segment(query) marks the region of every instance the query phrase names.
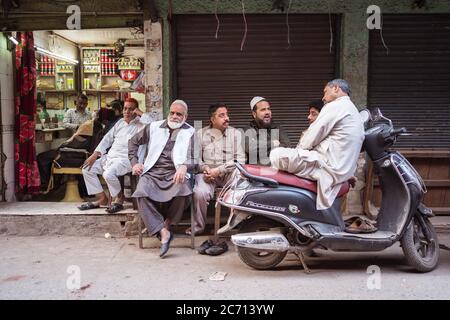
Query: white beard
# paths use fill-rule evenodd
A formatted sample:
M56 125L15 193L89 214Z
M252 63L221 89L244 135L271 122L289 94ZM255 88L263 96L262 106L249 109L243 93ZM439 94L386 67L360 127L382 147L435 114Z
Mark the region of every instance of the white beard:
M172 130L180 128L184 123L184 121L179 123L177 122L172 121L168 120L167 123L170 129L172 129Z

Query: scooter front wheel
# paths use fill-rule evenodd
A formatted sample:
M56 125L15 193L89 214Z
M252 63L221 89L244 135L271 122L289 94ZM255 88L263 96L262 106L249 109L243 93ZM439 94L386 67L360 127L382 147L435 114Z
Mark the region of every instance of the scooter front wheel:
M271 269L278 265L285 257L288 251L283 252L263 251L261 250L245 248L241 247L237 247L238 254L241 260L246 264L254 269L263 270ZM275 228L281 226L277 222L267 219L259 217L254 217L243 222L242 226L239 230L239 233L248 233L262 231L266 231L272 228Z
M400 241L404 253L408 263L410 265L419 272L429 272L436 268L439 258L439 244L436 232L429 219L424 217L425 226L432 239L431 243L427 240L417 218L414 217Z

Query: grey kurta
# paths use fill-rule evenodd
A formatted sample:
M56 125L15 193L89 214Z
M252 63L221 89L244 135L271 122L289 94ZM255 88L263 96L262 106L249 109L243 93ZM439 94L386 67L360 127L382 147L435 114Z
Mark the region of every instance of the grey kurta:
M304 133L296 149L280 148L273 150L270 155L272 166L311 180L316 180L318 184L318 190L316 207L320 210L328 208L332 205L338 193L342 183L350 179L356 170L357 161L364 138L364 129L358 111L348 96L343 96L325 105L322 109L317 119Z
M133 197L148 197L155 201L162 202L166 202L177 196L186 196L192 193L188 180L185 180L184 183L178 184L174 183L173 180L176 170L172 160L172 151L175 140L170 137L160 157L153 167L140 178L136 190L133 194Z
M181 184L175 184L173 180L176 170L173 160L173 152L177 137L181 130L189 129L186 124L179 129L174 130L168 139L161 153L153 166L140 177L136 190L133 195L138 201L138 207L149 233L153 235L159 232L162 228L167 227L166 223L177 223L186 207L189 203L188 195L192 193L188 179ZM138 161L138 149L140 145L151 145L152 139L156 139L160 138L158 135L150 136L149 124L144 130L142 130L130 139L128 146L129 159L133 167ZM189 171L195 166L194 162L191 158L185 162ZM160 127L167 130L167 121L164 121ZM163 213L165 211L166 219L164 221ZM193 148L190 148L191 154L193 154ZM190 146L192 146L193 140L192 138Z

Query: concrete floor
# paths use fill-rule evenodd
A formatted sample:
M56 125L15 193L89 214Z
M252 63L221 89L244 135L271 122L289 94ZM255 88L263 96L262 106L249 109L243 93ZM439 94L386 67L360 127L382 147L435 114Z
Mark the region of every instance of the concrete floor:
M405 264L401 250L398 245L383 252L369 254L363 253L353 254L318 251L321 257L310 259L308 263L313 270L313 274L305 275L295 256L289 255L277 269L272 271L258 271L250 269L240 261L234 247L230 245L230 251L218 257L203 256L188 248L189 240L185 238L175 239L166 259L159 258L158 243L152 239L146 239L148 249L138 249L136 238L106 238L55 236L27 237L12 237L0 236L0 299L241 299L245 300L254 299L450 299L450 252L442 250L439 268L428 274L416 274ZM369 265L378 265L381 269L381 289L369 290L367 284L370 275L366 272ZM67 288L67 282L71 283L76 268L80 270L80 290ZM208 278L215 270L228 273L224 281L212 281ZM450 234L440 234L440 243L450 246ZM197 246L205 239L198 238Z

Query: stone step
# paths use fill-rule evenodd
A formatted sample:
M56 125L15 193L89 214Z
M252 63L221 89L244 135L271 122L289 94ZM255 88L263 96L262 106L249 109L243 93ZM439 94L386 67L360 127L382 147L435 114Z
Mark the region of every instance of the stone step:
M0 205L0 235L15 236L67 235L74 236L94 236L103 237L108 233L113 237L137 236L137 211L132 209L132 203L125 203L125 210L114 214L109 214L102 208L85 211L80 211L77 207L81 203L53 202L2 202ZM438 232L450 232L450 216L437 216L432 218L432 222ZM187 219L180 228L175 232L181 232L190 223ZM213 223L213 216L210 216L207 222L210 227ZM229 215L222 215L223 224Z
M81 203L57 202L12 202L8 203L0 203L0 234L6 235L29 236L52 235L96 236L104 236L107 232L116 237L121 237L132 234L138 227L133 228L133 222L136 215L137 211L133 210L131 203L125 203L125 210L112 214L107 213L104 208L82 211L77 208Z

